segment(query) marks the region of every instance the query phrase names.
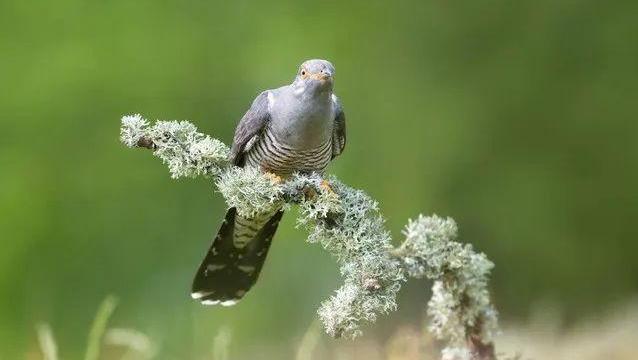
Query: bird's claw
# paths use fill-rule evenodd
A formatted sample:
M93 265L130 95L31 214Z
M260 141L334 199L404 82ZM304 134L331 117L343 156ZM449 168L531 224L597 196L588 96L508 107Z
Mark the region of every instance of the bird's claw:
M314 187L308 187L304 188L303 192L305 197L308 201L313 199L320 194L325 194L332 195L336 194L332 188L327 180L322 180L320 184L319 185L319 189L318 189Z
M283 179L279 176L273 173L267 171L263 174L268 178L275 184L281 184L283 181Z
M320 184L320 188L325 192L330 193L328 194L332 194L336 193L334 191L327 180L322 180Z

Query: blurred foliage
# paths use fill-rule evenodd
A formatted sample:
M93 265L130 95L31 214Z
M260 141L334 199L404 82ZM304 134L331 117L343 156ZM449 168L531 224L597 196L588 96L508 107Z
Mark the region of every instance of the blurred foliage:
M522 1L489 0L365 2L309 1L39 1L1 0L0 5L0 227L0 357L12 359L37 347L34 325L44 320L52 324L64 358L81 357L95 307L109 293L117 294L122 303L111 322L140 329L158 341L164 358L183 359L210 352L216 330L227 325L233 329L232 353L298 341L314 317L319 301L332 291L339 280L333 260L317 246L308 246L288 215L282 225L258 285L235 308L204 308L188 297L191 278L223 215L224 204L206 180L171 180L165 167L144 151L127 150L117 142L120 115L137 112L151 118L192 120L205 132L230 141L235 124L259 91L291 82L299 63L315 56L331 60L337 67L336 90L347 109L349 142L345 153L329 168L347 184L365 189L379 201L394 233L419 212L453 216L460 225L460 238L473 244L496 262L493 283L495 301L506 317L526 316L530 305L545 298L558 303L573 319L638 291L638 228L634 225L638 212L638 127L636 105L638 86L637 3L632 1L554 0ZM394 321L418 322L424 308L426 286L410 282ZM396 324L389 320L377 326L391 328Z

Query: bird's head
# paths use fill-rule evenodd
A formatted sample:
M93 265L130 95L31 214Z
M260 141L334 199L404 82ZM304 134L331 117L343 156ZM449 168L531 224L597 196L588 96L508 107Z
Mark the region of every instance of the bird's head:
M301 64L293 84L298 91L302 93L310 92L311 94L329 92L332 90L334 82L333 78L335 71L334 66L329 61L320 59L312 59Z

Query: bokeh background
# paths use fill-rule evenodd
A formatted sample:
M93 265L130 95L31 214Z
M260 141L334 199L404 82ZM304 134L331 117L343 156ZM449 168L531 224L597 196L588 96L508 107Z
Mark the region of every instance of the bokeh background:
M99 302L108 294L115 294L121 302L110 323L143 331L159 345L161 359L205 359L220 328L231 329L233 358L292 357L297 343L312 322L319 304L340 284L334 260L317 246L304 243L305 233L294 228L294 212L286 215L257 286L234 308L204 308L188 297L191 278L223 216L225 204L206 179L171 181L165 167L147 151L126 149L119 142L119 120L123 114L140 113L150 119L192 120L203 131L229 143L238 120L259 91L289 83L303 59L329 58L337 66L336 91L345 106L348 122L348 143L345 153L329 169L349 185L364 189L378 200L397 241L407 219L420 213L452 216L459 222L462 240L472 243L496 262L491 289L505 322L525 322L535 308L552 308L552 318L565 328L630 301L638 290L638 190L638 131L637 112L638 80L637 3L632 1L471 1L207 1L36 1L0 0L0 359L14 359L39 356L34 325L44 321L52 326L63 358L79 358L84 350L87 333ZM409 282L400 295L400 310L367 328L363 341L384 341L400 326L421 327L429 283Z

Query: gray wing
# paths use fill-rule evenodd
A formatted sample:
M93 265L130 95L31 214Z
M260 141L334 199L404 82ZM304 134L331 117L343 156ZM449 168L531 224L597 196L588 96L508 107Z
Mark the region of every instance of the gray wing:
M345 114L341 105L335 96L334 100L336 107L336 114L334 122L332 141L332 159L341 154L344 150L346 143L346 121Z
M233 165L243 166L245 152L249 150L255 140L261 133L270 119L270 115L268 107L268 92L264 91L254 100L250 108L241 119L236 129L230 153L229 159Z

